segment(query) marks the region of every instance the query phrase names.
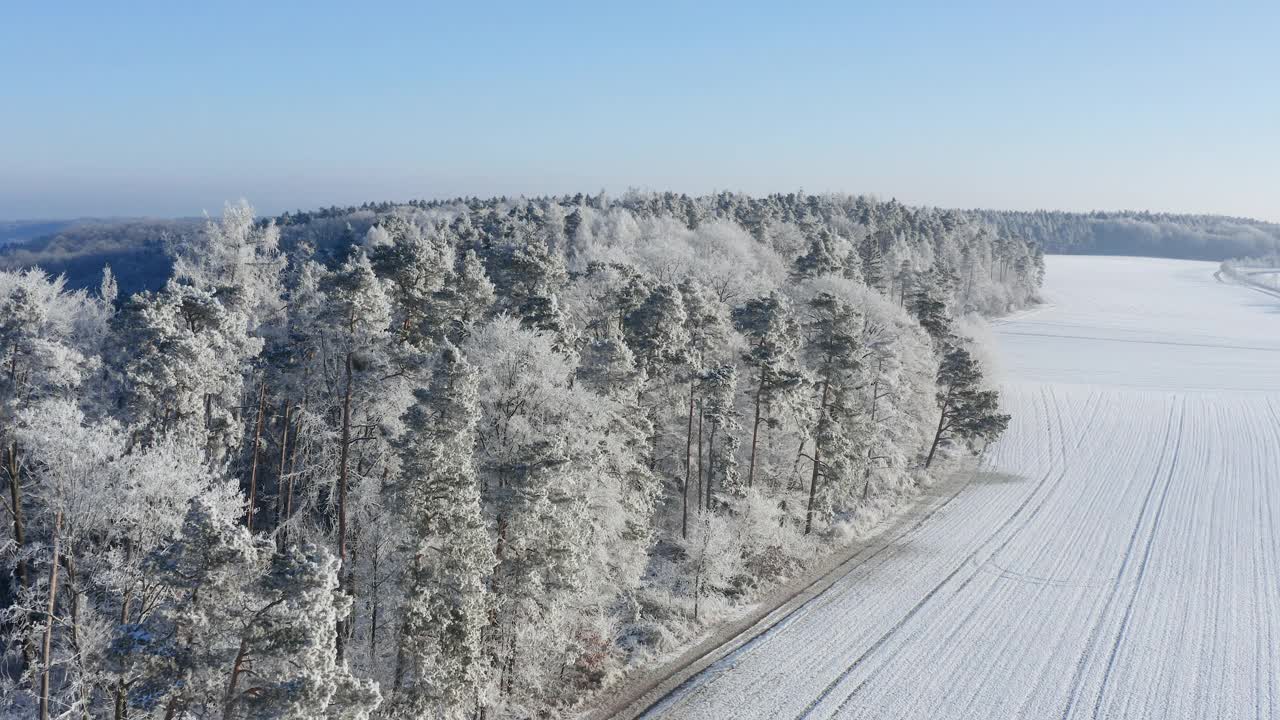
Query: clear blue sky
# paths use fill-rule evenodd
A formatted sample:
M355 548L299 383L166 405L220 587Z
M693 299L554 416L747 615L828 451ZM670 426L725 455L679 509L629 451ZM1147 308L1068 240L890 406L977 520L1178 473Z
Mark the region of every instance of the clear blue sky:
M1142 2L875 3L844 1L788 7L778 2L481 3L167 2L11 2L0 8L0 219L92 215L191 215L243 196L265 212L381 199L628 189L867 192L926 205L1025 208L1140 208L1280 217L1280 3Z

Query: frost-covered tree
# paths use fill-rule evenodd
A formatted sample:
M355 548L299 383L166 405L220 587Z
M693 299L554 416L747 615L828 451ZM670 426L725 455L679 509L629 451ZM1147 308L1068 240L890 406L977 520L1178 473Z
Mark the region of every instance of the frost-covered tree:
M109 651L113 661L129 679L128 704L147 717L170 718L185 715L203 718L305 718L328 717L361 720L370 716L381 700L372 683L357 679L332 655L337 617L348 610L350 601L338 592L338 561L321 547L293 547L281 553L264 540L255 540L238 522L238 513L202 499L193 500L180 532L171 545L154 553L147 561L153 600L137 621L121 624Z
M980 440L987 442L995 440L1007 427L1010 415L999 413L998 391L981 388L983 377L981 366L966 348L956 346L947 351L938 370L938 385L937 402L939 409L939 419L925 462L926 467L930 466L941 441L952 438L959 438L969 442Z
M110 313L108 302L80 292L68 292L62 278L50 279L37 269L18 273L0 272L0 473L4 478L9 537L4 546L5 565L13 574L4 578L0 597L21 597L36 584L33 567L29 488L34 483L19 432L20 418L43 403L54 399L78 400L87 404L102 400L104 387L84 387L100 367L99 356ZM28 627L19 623L19 665L26 670L36 658L35 638Z
M831 274L840 274L845 268L845 254L841 249L840 243L830 230L824 228L811 235L805 252L794 261L792 271L793 279L804 280Z
M211 291L172 281L160 292L135 295L116 318L116 352L123 356L123 379L125 419L138 443L151 444L168 435L201 443L210 464L221 464L240 443L241 429L238 419L244 376L252 359L262 350L263 341L250 335L242 313L225 304Z
M693 601L692 615L695 621L700 619L702 601L710 591L723 585L737 568L740 554L735 545L729 522L725 517L708 509L700 512L694 521L687 544L687 552L689 556L691 593Z
M908 301L908 309L933 340L936 348L943 348L951 343L953 338L950 319L945 301L940 297L940 291L936 286L926 285L911 292Z
M779 394L795 389L800 385L801 377L795 356L799 344L798 325L793 316L790 303L785 296L776 291L765 296L749 300L743 305L733 310L734 324L746 339L746 348L741 359L755 375L752 391L753 416L747 486L752 487L754 481L760 424L772 420L771 412Z
M828 486L848 481L849 466L861 459L854 457L855 438L860 434L851 408L852 396L860 383L863 352L860 341L862 318L848 302L833 293L821 290L806 303L804 329L805 340L804 351L812 369L815 398L813 416L817 419L812 431L813 451L804 529L806 535L811 532L819 495L819 480ZM831 491L829 486L825 491L828 496Z
M387 428L398 420L404 406L404 373L393 363L392 306L382 282L377 276L367 255L359 250L324 281L325 305L318 317L325 327L322 336L326 374L333 389L328 401L338 417L336 460L330 494L335 522L334 543L342 568L342 584L346 593L356 593L350 551L353 491L374 492L373 487L366 487L392 457ZM338 654L341 659L351 628L344 620L338 630Z
M403 454L400 510L408 531L410 559L403 579L404 593L393 708L398 717L470 718L485 696L489 668L483 655L482 634L488 619L487 579L496 561L485 526L473 456L478 418L477 373L455 346L446 342L435 361L429 385L415 392L416 401L406 415L406 432L399 443Z
M0 271L0 471L7 486L0 594L0 715L81 718L524 718L569 715L629 667L677 649L733 605L748 603L822 554L845 523L871 519L893 494L911 492L939 447L990 440L1007 421L949 318L1017 309L1033 299L1044 267L1038 248L965 214L840 195L630 193L376 203L257 218L245 202L171 235L172 276L122 276L41 254L73 279Z
M232 309L239 312L248 326L248 331L256 333L266 325L279 322L285 310L281 277L287 260L279 249L280 233L274 222L257 224L253 209L245 200L235 204L227 203L219 222L206 217L204 229L174 244L174 277L180 282L214 294Z
M705 500L699 504L708 509L713 507L713 490L718 487L723 492L738 495L743 492L737 457L741 441L741 427L735 407L735 400L738 393L738 379L736 366L729 364L703 371L700 375L698 384L704 401L703 420L706 426L706 453ZM702 458L702 423L700 422L698 444L698 489L703 491Z
M861 271L862 278L867 286L883 291L888 290L888 280L882 248L883 243L877 233L866 233L856 249Z

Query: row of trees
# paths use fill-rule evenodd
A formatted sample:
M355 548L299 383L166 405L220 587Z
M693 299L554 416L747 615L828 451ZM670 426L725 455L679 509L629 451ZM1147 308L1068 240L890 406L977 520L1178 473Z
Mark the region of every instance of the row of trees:
M974 211L976 216L1004 233L1025 238L1042 246L1046 252L1068 254L1124 255L1211 260L1258 256L1280 252L1280 225L1253 219L1223 216L1122 211L1118 212L1008 211Z
M162 288L120 299L109 269L96 292L74 290L36 270L0 273L0 428L9 533L3 544L4 693L8 710L44 718L495 718L557 715L631 665L668 651L725 610L793 571L915 485L938 456L996 438L1007 422L963 332L966 313L1003 311L1032 301L1042 268L1039 251L958 215L844 197L629 195L386 206L259 222L243 203L173 246L173 276Z

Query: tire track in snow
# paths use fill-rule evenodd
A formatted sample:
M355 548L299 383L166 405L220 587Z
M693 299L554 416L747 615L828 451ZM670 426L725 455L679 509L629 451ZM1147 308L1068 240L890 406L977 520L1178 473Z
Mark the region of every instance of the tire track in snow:
M1275 689L1276 679L1274 671L1277 666L1275 655L1277 646L1274 635L1275 616L1270 601L1275 598L1273 594L1266 594L1261 621L1265 626L1267 667L1258 669L1263 675L1258 692L1265 690L1269 713L1263 717L1261 702L1257 705L1257 719L1277 717L1277 701ZM1265 589L1268 585L1267 578L1276 578L1276 563L1280 556L1280 538L1270 521L1279 517L1274 510L1271 482L1262 481L1264 501L1263 509L1264 521L1259 523L1259 548L1263 563L1267 560L1267 534L1270 535L1270 573L1263 572L1258 577L1257 584ZM1270 397L1263 397L1272 421L1270 426L1273 442L1280 444L1280 415L1275 408ZM1257 632L1258 642L1262 642L1263 632ZM1274 670L1267 674L1267 668ZM1259 658L1264 654L1259 651Z
M1000 528L978 547L961 566L972 563L974 570L957 588L952 595L957 595L964 591L974 579L982 575L982 567L999 555L1026 529L1043 508L1069 470L1067 459L1070 455L1068 450L1066 424L1063 420L1062 406L1052 388L1048 387L1046 392L1051 401L1053 414L1057 419L1057 436L1061 466L1056 476L1039 499L1036 505L990 554L987 561L981 564L976 562L976 557L1000 532ZM831 715L839 716L868 684L878 677L898 654L896 650L845 696ZM963 630L986 604L978 601L951 631L947 637L953 637ZM1002 579L1045 585L1052 582L1038 582L1018 573L1008 572L995 577ZM1100 395L1095 392L1089 395L1081 412L1083 418L1092 419L1091 409L1096 413L1095 401ZM1028 495L1027 500L1011 514L1011 519L1018 516L1029 501L1038 494L1039 486ZM1078 450L1090 434L1085 430L1076 433L1077 441L1072 449ZM1046 422L1046 431L1053 437L1051 423ZM1046 475L1053 473L1051 461L1050 470ZM1046 405L1046 419L1048 419L1048 405ZM1086 422L1086 428L1091 426Z
M824 582L831 583L827 589L804 600L800 605L785 611L780 617L764 619L765 627L757 631L745 642L690 676L631 715L640 718L649 717L671 698L698 691L709 682L713 682L720 673L713 673L717 664L732 661L734 666L758 652L760 648L797 618L816 604L830 601L832 587L882 554L899 546L903 540L913 535L960 495L981 471L983 458L979 458L979 464L964 483L942 501L930 509L900 533L879 543L870 553L864 548L797 591L792 597L803 595ZM717 653L742 636L738 636L715 646L688 662L686 666L696 664ZM663 676L654 686L674 678L679 673L679 668ZM892 558L891 552L884 562Z
M985 540L981 542L949 573L920 599L904 616L885 632L834 679L797 715L796 720L804 720L812 716L817 707L857 669L880 649L900 630L908 623L953 579L962 571L970 567L978 554L1008 528L1018 518L1054 475L1054 467L1050 461L1050 470L1046 472L1018 506ZM1061 413L1056 397L1049 389L1041 387L1042 400L1046 398L1046 430L1051 438L1053 423L1048 409L1051 404L1058 421L1058 436L1063 437ZM840 708L844 708L861 685L842 701ZM1065 474L1065 467L1057 476L1055 482ZM1036 510L1043 505L1044 497L1041 498ZM1026 519L1019 528L1025 527Z
M1107 337L1020 331L1013 331L1003 330L1000 334L1010 336L1037 337L1059 339L1082 340L1148 345L1207 348L1219 350L1224 349L1264 352L1280 352L1280 347L1249 346L1232 344L1158 340L1135 338Z
M1091 632L1085 649L1081 654L1071 683L1066 705L1061 715L1062 720L1068 720L1074 710L1086 670L1098 644L1112 606L1117 597L1133 553L1142 524L1162 471L1165 454L1163 452L1139 512L1114 581ZM1161 446L1167 449L1173 429L1175 414L1179 417L1178 423L1180 434L1182 418L1185 414L1185 399L1178 408L1171 408Z
M1181 452L1186 411L1186 398L1183 396L1179 413L1178 426L1173 453L1163 490L1146 541L1133 589L1124 613L1119 631L1112 646L1097 695L1091 716L1093 720L1097 720L1119 649L1125 638L1137 598L1140 594L1170 489L1174 482L1174 475L1177 470Z
M888 550L833 585L825 598L733 660L718 664L681 697L670 697L652 716L699 720L794 717L833 677L859 664L806 711L811 720L826 718L849 689L859 684L840 716L888 720L914 718L1163 718L1280 719L1280 485L1280 390L1280 365L1250 347L1279 345L1274 307L1256 295L1214 284L1207 266L1145 260L1050 258L1061 266L1060 307L998 329L1028 334L1010 337L1006 355L1016 422L987 456L1000 477L975 481L949 507L908 539L910 547ZM929 601L869 655L858 657L940 583ZM1063 404L1057 421L1042 403L1048 385ZM947 578L976 546L981 575L964 568ZM1088 391L1104 388L1093 421L1086 412ZM1071 468L1055 482L1062 445L1064 432ZM1098 336L1113 343L1051 338L1064 335ZM991 529L1008 521L1006 529L991 539Z

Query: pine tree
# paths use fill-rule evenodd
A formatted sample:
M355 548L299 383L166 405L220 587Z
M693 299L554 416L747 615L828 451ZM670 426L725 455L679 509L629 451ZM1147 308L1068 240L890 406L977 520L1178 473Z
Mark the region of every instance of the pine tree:
M824 228L810 235L806 252L793 262L792 277L796 280L804 280L830 274L840 274L846 265L842 253L838 248L835 236L828 229Z
M704 371L699 380L701 393L705 399L704 417L708 428L707 467L704 508L713 508L713 490L717 485L724 491L734 495L741 495L743 488L738 468L737 453L741 443L741 428L734 405L738 382L736 368L731 364Z
M659 407L662 400L660 391L674 384L674 368L688 361L689 337L686 326L687 316L680 291L676 286L664 283L656 285L639 306L624 316L623 331L628 344L634 353L637 365L644 373L645 380L643 400L652 430L649 465L652 469L657 461L660 438L664 429Z
M753 404L752 436L747 483L752 488L755 474L759 429L762 422L770 422L772 406L778 395L799 386L801 378L794 354L799 344L798 325L792 316L789 302L780 293L772 292L765 296L753 299L732 311L735 325L747 340L747 348L741 358L756 374Z
M624 331L628 344L635 353L638 365L654 380L662 378L670 368L685 361L688 352L689 336L686 326L687 315L680 291L675 285L660 284L652 290L641 304L624 317Z
M442 318L431 305L436 294L442 291L450 279L452 249L435 237L427 237L413 224L398 216L392 216L386 227L376 226L369 231L366 241L369 263L379 277L386 280L393 306L393 326L398 342L407 344L419 351L429 351L443 333Z
M373 683L356 679L332 657L336 618L347 610L350 603L336 594L338 563L327 551L317 547L296 547L278 554L266 540L254 540L238 522L237 512L198 497L191 505L180 534L170 546L153 554L147 563L158 601L139 621L119 626L109 654L129 683L128 704L154 718L184 715L224 718L305 718L330 717L359 720L369 717L381 700Z
M950 319L947 313L946 303L940 298L937 290L930 284L918 288L909 296L908 309L933 340L936 349L940 351L951 343L953 338Z
M864 283L868 286L884 292L888 289L888 281L882 249L882 241L879 233L866 233L859 245L857 251L859 257Z
M282 296L281 276L287 260L279 251L280 232L272 221L259 226L255 219L253 208L242 199L239 203L226 205L221 220L216 222L206 217L204 230L173 248L175 257L173 277L181 283L212 293L230 309L239 313L247 326L247 332L256 333L265 325L279 322L285 306Z
M469 718L478 705L488 675L483 657L482 632L487 620L486 580L496 562L483 521L478 481L472 459L480 410L477 397L477 373L452 344L446 343L438 354L429 385L415 393L416 401L406 414L406 433L400 441L403 477L401 514L409 531L411 556L405 578L405 604L402 615L395 701L396 717Z
M454 271L434 297L432 308L437 317L442 319L442 334L450 341L456 344L465 341L477 323L488 317L496 298L495 288L486 275L483 265L473 250L468 250L458 259Z
M997 391L980 389L983 377L980 365L965 348L957 346L950 349L945 355L939 369L937 379L939 390L936 397L940 413L938 422L924 467L930 467L941 441L955 437L970 442L981 440L988 443L999 437L1007 427L1011 416L999 413L999 396Z
M376 457L379 450L386 448L386 436L379 430L402 413L400 390L404 375L390 370L392 305L366 254L358 250L334 273L325 278L326 304L319 317L324 326L320 333L326 351L334 357L337 374L333 379L334 396L327 399L338 416L336 464L332 495L336 522L335 546L342 568L342 588L349 594L355 594L352 559L349 546L351 539L351 499L356 482L362 479L353 470L368 469L378 463L352 460L356 443L355 428L364 427L360 441L362 458ZM351 625L341 619L337 641L337 655L341 662Z
M858 373L861 368L860 316L848 302L828 292L818 292L807 304L807 317L804 327L806 338L805 353L810 359L815 377L817 403L814 409L816 421L812 434L814 442L804 534L811 532L817 502L819 479L825 480L828 487L847 479L847 467L851 461L850 403L858 382Z
M99 354L110 311L104 302L96 302L83 292L68 292L63 278L50 279L34 268L20 273L0 272L0 476L4 477L8 525L11 530L6 557L7 568L0 589L0 597L19 597L37 583L32 566L28 491L33 483L16 430L22 415L47 400L72 399L88 404L105 396L104 388L84 387L100 366ZM21 630L19 668L27 667L36 660L35 635Z
M118 351L127 358L123 364L126 419L133 427L136 441L149 444L168 434L201 442L210 463L218 466L241 441L242 434L236 418L247 369L263 348L262 340L250 335L243 313L221 302L214 291L170 281L161 292L135 295L116 319Z

